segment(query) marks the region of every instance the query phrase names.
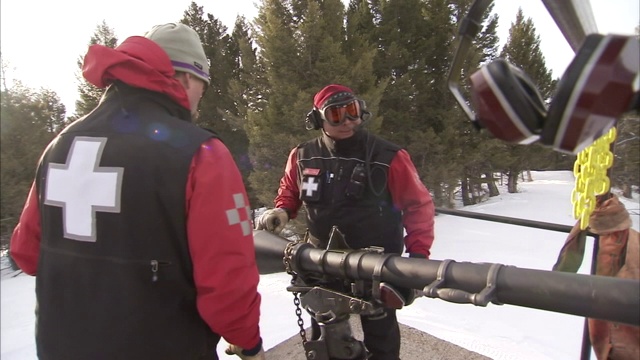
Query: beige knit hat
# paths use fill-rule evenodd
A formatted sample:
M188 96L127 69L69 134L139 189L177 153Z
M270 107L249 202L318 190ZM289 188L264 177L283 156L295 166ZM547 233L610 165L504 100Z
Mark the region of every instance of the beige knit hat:
M169 23L161 25L157 25L145 34L145 37L157 43L168 55L175 70L190 73L210 84L209 69L209 64L199 37L195 30L181 23Z

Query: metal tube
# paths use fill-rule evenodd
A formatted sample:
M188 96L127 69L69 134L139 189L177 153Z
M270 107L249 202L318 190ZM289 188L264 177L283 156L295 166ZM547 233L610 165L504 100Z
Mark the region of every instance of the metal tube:
M459 210L442 208L436 208L436 213L452 215L463 217L509 224L541 229L560 232L569 233L572 228L571 226L545 222L508 217L488 214L476 213L468 211L463 211ZM592 232L585 233L590 236L596 236Z
M562 33L574 52L577 52L585 38L589 34L598 32L590 1L580 0L542 0L549 13Z
M591 342L589 336L588 319L584 319L583 336L581 351L581 360L589 360L591 357ZM597 266L597 260L599 248L599 241L600 237L596 234L594 240L590 270L590 274L596 274ZM583 230L578 236L586 236L586 230Z
M518 268L513 266L502 266L498 272L496 282L496 302L501 303L606 320L640 326L640 288L636 280L614 278L601 276ZM298 273L312 273L329 275L356 280L371 280L375 267L384 255L355 249L356 254L346 256L347 252L322 250L314 248L308 244L297 244L293 250L293 269ZM422 289L434 281L442 261L395 256L387 260L381 274L381 280L400 287ZM471 293L477 293L486 287L489 269L493 264L486 263L452 262L446 271L445 278L447 288L457 289Z

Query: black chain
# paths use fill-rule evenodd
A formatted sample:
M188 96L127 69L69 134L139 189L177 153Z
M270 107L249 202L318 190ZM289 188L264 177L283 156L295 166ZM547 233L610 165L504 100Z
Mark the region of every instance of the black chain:
M302 242L296 241L287 244L284 251L283 263L285 267L287 273L292 276L291 284L294 286L298 275L292 268L291 265L293 253L293 248L298 244ZM300 329L299 333L302 340L303 345L307 343L306 335L306 331L304 327L304 321L302 317L302 310L300 304L299 292L292 292L294 296L293 302L295 306L295 313L297 317L297 323Z
M297 323L300 329L299 333L302 340L303 345L307 343L306 335L306 331L304 327L304 321L302 317L302 311L300 305L300 300L297 292L293 292L294 298L293 304L296 306L295 313L298 318Z

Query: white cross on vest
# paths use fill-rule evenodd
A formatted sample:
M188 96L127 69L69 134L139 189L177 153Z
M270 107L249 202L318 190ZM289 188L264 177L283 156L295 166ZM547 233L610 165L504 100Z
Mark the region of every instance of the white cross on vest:
M315 177L307 177L307 178L302 184L302 190L305 191L305 195L308 197L312 197L314 192L317 191L318 187L317 178Z
M96 241L96 211L120 213L122 179L124 167L98 167L107 138L101 137L76 137L71 145L65 164L49 163L46 179L44 204L61 207L63 212L63 225L64 237L74 240L92 242Z

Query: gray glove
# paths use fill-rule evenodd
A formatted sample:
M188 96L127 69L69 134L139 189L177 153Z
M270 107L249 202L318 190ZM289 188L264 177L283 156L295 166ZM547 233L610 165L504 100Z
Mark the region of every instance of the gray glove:
M257 219L256 224L256 230L266 230L275 234L278 235L284 228L289 219L288 215L285 209L281 208L276 208L267 210Z
M254 355L247 355L243 354L244 350L240 347L236 345L229 345L225 352L226 354L231 355L235 354L243 360L265 360L265 353L263 348L261 347L258 353Z

